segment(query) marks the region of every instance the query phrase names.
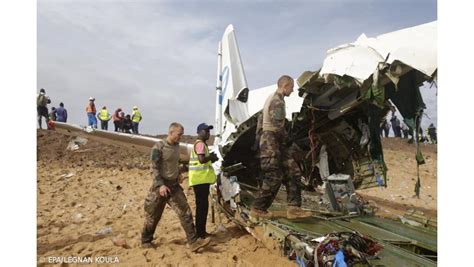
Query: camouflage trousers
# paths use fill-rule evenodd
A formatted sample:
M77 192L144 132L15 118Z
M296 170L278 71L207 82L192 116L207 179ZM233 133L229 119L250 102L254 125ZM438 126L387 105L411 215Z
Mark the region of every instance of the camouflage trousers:
M287 192L287 201L289 206L301 206L301 195L302 185L300 180L301 174L299 167L291 156L290 152L284 143L282 139L272 132L264 131L260 139L260 162L262 183L259 189L259 193L253 205L254 208L261 210L267 210L271 205L279 190L282 183L286 186Z
M154 233L163 213L166 204L169 204L176 214L178 215L181 225L185 231L188 243L190 244L196 241L197 237L191 211L185 195L182 188L179 184L169 187L171 192L167 197L162 197L159 193L159 187L154 183L150 189L148 195L145 200L144 206L145 214L145 221L142 232L142 238L141 236L142 243L152 242Z

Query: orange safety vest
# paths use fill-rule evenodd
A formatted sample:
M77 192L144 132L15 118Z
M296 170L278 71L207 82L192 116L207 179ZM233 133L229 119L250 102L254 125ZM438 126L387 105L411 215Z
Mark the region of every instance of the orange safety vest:
M89 104L86 108L86 112L89 113L94 113L95 115L96 111L95 105L91 105Z

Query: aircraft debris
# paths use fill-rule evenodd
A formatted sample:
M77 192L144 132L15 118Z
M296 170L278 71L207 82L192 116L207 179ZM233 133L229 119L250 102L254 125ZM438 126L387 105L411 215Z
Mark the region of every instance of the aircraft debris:
M84 216L82 215L84 214L78 213L74 215L74 219L77 221L82 219Z
M128 248L126 241L124 238L117 236L113 236L111 239L112 243L116 246L126 248Z
M417 223L426 228L432 229L436 229L437 227L437 222L436 218L432 218L425 215L424 212L414 209L409 209L404 215L405 220L409 220Z
M58 181L63 179L67 179L72 177L76 174L71 172L70 173L66 173L59 176Z
M414 238L420 238L430 256L413 257L406 253L400 260L405 264L432 265L436 255L431 233L427 237L392 223L388 220L371 218L377 208L365 202L354 190L376 187L386 187L388 183L387 169L384 160L379 130L381 121L392 109L392 103L396 105L408 127L416 131L419 127L424 106L419 90L423 82L436 80L436 21L372 38L363 35L355 42L329 50L321 70L304 72L295 82L300 88L297 96L287 98L287 114L290 142L297 149L293 155L303 173L303 182L306 190L302 196L305 207L317 212L313 217L297 222L276 216L274 220L253 221L246 219L259 185L259 161L254 148L256 127L264 99L275 90L274 86L249 91L240 59L233 62L226 52L231 51L238 55L238 50L232 26L228 27L219 48L217 107L222 113L216 112L216 138L215 146L223 160L221 164L218 187L213 195L218 197L216 202L225 214L241 225L259 240L263 240L254 228L260 226L264 227L264 236L271 236L282 244L286 255L292 252L284 247L296 247L313 234L343 228L349 232L358 230L375 235L377 245L388 228L399 236L393 239L403 239L411 244L406 247L416 251ZM237 207L231 207L228 200L224 200L220 192L231 176L236 176L241 189L235 200ZM386 248L380 253L384 258L373 262L388 262L399 243L383 243L378 249ZM271 209L274 215L287 208L277 195ZM299 262L308 263L312 258L299 251L293 255ZM322 202L315 192L321 185L324 190ZM423 158L417 145L417 165L422 164ZM337 250L333 250L330 259L334 261ZM419 196L420 182L418 178L416 192ZM228 77L234 70L238 75ZM360 262L370 257L359 257ZM356 256L362 255L351 248Z
M240 186L238 182L237 183L237 178L236 176L232 176L228 178L230 179L223 179L221 180L220 191L224 200L227 201L231 201L233 197L235 197L240 191Z
M398 215L399 218L402 223L407 224L412 226L416 226L418 227L422 226L422 224L413 220L408 219L403 216Z
M104 228L100 230L95 233L96 236L102 236L112 233L112 227L110 226L105 228Z
M353 266L356 264L368 264L368 260L376 257L383 248L380 244L368 237L356 232L336 232L328 234L316 247L314 254L314 261L317 262L318 266L334 266L337 257L342 257L344 263L348 266ZM340 256L342 252L344 256Z
M75 138L69 142L67 147L66 150L74 151L77 150L82 146L86 144L88 140L85 138L81 137L77 137Z
M121 211L123 215L126 211L127 205L128 204L124 204L122 207L122 210Z

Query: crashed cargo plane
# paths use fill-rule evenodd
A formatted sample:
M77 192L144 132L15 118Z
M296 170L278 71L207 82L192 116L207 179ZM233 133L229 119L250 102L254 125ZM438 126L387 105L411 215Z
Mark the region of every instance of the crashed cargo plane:
M272 220L257 220L249 216L250 207L258 191L259 181L259 166L255 142L257 121L266 98L277 89L275 85L249 91L233 25L228 26L218 47L218 65L217 74L215 140L213 149L221 159L213 165L219 178L212 191L214 207L262 241L270 239L277 243L283 252L300 263L327 266L335 261L337 251L334 247L344 248L347 263L386 265L411 266L427 266L436 265L437 253L437 239L436 228L420 228L373 216L373 209L354 192L365 188L390 186L379 133L380 121L393 109L392 104L399 110L406 124L414 131L418 132L424 107L419 88L424 82L436 82L437 78L437 21L369 38L362 34L356 41L329 50L320 70L303 72L295 81L300 89L286 99L287 124L294 157L303 173L301 181L305 186L303 207L314 212L314 217L295 220L280 218ZM107 132L83 128L65 123L56 123L56 128L104 140L133 146L146 152L158 139L149 137ZM283 187L271 208L275 213L286 209ZM181 144L181 160L185 161L189 158L190 144ZM423 157L419 148L415 159L419 165L423 163ZM419 186L414 190L419 193Z
M386 184L386 170L378 131L381 120L391 108L390 100L397 106L408 126L414 130L418 128L424 106L418 88L423 82L436 80L436 22L381 35L375 38L368 38L362 35L353 43L340 46L329 51L321 69L314 72L306 71L295 81L299 88L299 94L293 94L286 100L289 131L292 141L298 146L302 158L299 162L309 183L320 184L323 177L329 173L343 173L351 175L356 189L362 189ZM227 103L218 102L218 107L222 106L224 121L224 126L217 123L217 144L224 159L224 167L242 162L250 174L244 175L255 182L254 177L248 177L257 172L252 165L254 154L251 150L254 143L256 121L267 96L276 90L276 85L250 91L248 90L242 65L238 56L234 62L224 57L239 54L233 33L232 26L228 26L222 42L222 47L228 47L229 53L222 52L223 70L219 72L222 80L217 91L223 86L222 93L224 99L228 99ZM317 155L327 158L317 173L313 167L318 160ZM229 65L233 71L228 71ZM219 116L216 121L221 122Z

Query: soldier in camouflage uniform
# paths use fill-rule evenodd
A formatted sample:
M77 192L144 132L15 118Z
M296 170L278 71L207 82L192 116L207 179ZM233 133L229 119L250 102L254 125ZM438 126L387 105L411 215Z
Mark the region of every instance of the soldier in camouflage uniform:
M287 190L288 212L287 217L291 218L306 217L311 216L311 212L304 211L300 208L301 204L301 195L302 185L300 180L301 174L299 167L289 153L287 142L288 137L285 126L285 120L286 114L284 97L289 95L293 92L294 82L290 76L285 75L280 77L277 84L278 88L275 93L269 96L266 101L262 112L263 114L261 124L262 129L259 142L261 175L262 183L259 189L259 193L253 204L251 215L255 217L272 218L272 213L268 211L282 183L286 186Z
M145 200L144 206L145 214L145 222L143 227L141 240L143 248L149 248L153 247L151 243L153 239L154 232L166 205L169 204L179 217L182 226L186 234L189 246L193 252L209 244L210 238L201 239L197 237L193 221L191 210L188 204L182 188L179 183L181 174L179 172L179 141L183 133L183 128L181 124L177 123L172 123L169 128L169 132L165 141L161 141L155 144L151 151L151 170L153 182L148 195Z

